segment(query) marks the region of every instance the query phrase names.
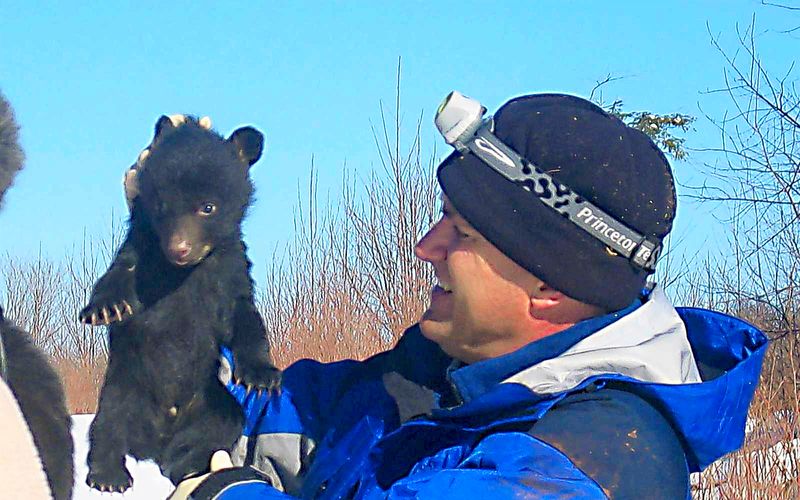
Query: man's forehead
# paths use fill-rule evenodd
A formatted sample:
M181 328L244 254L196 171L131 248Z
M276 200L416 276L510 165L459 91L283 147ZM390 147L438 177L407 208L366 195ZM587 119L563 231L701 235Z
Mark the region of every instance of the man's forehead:
M460 218L460 215L455 208L450 200L448 196L443 193L440 196L442 204L442 211L448 216L452 215Z

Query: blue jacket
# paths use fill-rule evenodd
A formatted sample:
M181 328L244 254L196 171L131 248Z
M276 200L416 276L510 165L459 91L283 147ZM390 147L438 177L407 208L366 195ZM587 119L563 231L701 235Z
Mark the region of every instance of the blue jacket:
M282 392L269 397L248 393L230 380L231 358L227 352L220 378L243 405L247 419L243 437L234 451L234 462L251 464L265 474L269 482L218 480L202 493L219 499L318 498L396 499L429 498L689 498L689 475L742 445L747 410L756 387L767 342L763 334L747 323L722 314L698 309L674 309L658 288L643 301L615 314L589 320L502 357L461 367L411 327L394 349L365 360L324 364L303 359L285 370Z

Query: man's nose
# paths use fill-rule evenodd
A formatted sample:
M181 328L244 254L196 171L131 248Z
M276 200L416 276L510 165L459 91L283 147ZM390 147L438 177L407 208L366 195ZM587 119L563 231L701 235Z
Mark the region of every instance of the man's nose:
M447 242L445 233L442 226L442 221L438 221L417 243L414 250L416 257L423 261L432 262L442 260L446 257L446 246Z

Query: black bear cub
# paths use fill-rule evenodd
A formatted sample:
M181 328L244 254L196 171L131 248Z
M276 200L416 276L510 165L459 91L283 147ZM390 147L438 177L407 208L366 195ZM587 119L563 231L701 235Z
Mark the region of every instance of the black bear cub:
M252 127L239 128L226 140L193 116L177 123L164 115L158 122L152 145L141 158L137 173L138 195L132 203L129 233L108 273L97 282L90 303L80 315L85 322L95 322L100 314L109 325L109 360L96 418L91 426L87 484L103 491L125 491L133 482L124 464L126 453L138 459L153 459L172 482L206 471L212 451L231 448L242 431L242 410L217 379L220 344L230 347L236 363L235 377L248 385L272 390L279 383L279 372L272 363L263 322L254 305L250 266L241 237L241 224L253 194L248 168L259 159L263 148L263 135Z

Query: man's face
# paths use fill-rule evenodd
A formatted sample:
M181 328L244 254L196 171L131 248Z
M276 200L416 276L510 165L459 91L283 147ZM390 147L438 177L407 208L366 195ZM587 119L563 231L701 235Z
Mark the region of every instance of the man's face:
M448 199L444 196L442 217L417 244L415 250L417 257L433 264L438 283L432 290L430 305L419 322L423 335L441 346L444 351L454 358L469 363L505 354L523 346L531 340L527 330L529 326L531 293L541 282L498 250L460 216Z

